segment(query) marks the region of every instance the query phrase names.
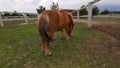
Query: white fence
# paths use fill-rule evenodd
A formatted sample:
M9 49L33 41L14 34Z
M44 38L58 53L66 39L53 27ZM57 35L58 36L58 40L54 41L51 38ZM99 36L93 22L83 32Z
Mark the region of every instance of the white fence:
M101 0L94 0L94 1L87 3L89 4L84 7L80 9L78 9L74 11L73 11L69 13L77 12L77 19L78 23L80 21L79 17L80 19L79 10L85 9L83 8L88 7L88 28L91 28L92 26L92 5L97 2Z
M0 12L0 26L3 27L4 27L4 21L8 21L19 20L24 20L26 22L20 24L28 24L29 23L28 20L37 19L37 15L35 16L27 16L27 14L25 13L21 13L24 15L22 16L2 16Z

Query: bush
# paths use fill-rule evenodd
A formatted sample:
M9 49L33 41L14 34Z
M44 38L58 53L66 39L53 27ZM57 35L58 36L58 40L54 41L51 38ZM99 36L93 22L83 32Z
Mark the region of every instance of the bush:
M109 10L106 9L99 14L109 14L110 13Z

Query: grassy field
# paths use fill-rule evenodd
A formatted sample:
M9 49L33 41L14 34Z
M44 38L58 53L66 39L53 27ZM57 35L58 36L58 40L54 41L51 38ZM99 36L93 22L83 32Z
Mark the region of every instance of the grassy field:
M120 25L120 19L118 18L93 18L93 22L101 24L107 24L108 25L109 24ZM81 17L80 22L87 23L87 18L83 19Z
M116 39L106 34L101 32L94 29L89 29L84 25L76 23L73 31L71 40L65 40L67 39L60 40L60 32L56 32L55 36L54 37L56 40L50 43L50 45L52 52L52 56L44 56L44 54L40 51L41 47L41 42L40 37L38 33L37 26L32 24L33 25L16 26L6 27L0 28L0 68L119 68L120 66L120 54L119 56L120 50L115 47L113 48L118 51L113 52L115 51L110 47L114 44L117 44L118 43ZM118 45L114 45L116 46Z
M118 18L94 18L93 21L98 21L103 24L118 24L116 25L120 24L120 19Z

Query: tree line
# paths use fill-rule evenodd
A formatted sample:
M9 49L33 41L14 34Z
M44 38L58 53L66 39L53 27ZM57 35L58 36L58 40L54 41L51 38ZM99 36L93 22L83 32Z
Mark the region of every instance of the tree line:
M107 14L112 13L110 11L106 9L100 12L99 8L95 5L94 5L92 9L92 15L105 14ZM86 8L85 5L81 6L80 10L81 8L80 12L79 10L80 15L87 15L88 13L87 6ZM53 10L59 10L59 6L58 3L55 3L53 2L50 7L52 11ZM46 9L45 7L41 6L37 9L38 14L39 13L40 13ZM83 9L81 9L82 7ZM83 7L84 7L85 8L83 8Z
M99 8L95 5L94 5L92 9L92 15L105 14L109 14L110 12L110 11L106 9L100 12ZM80 15L87 15L88 14L87 7L84 6L84 5L80 8L82 8L84 9L82 9L78 12L80 12ZM84 8L82 7L86 7Z
M4 16L23 16L23 14L21 13L19 13L15 11L13 13L7 12L2 13L1 15ZM27 16L36 16L36 14L34 14L26 13Z

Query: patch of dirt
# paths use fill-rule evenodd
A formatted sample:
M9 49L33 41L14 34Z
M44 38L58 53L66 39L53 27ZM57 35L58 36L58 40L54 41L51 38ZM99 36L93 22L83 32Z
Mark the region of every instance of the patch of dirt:
M120 42L120 24L110 24L106 23L106 25L104 22L102 23L95 21L93 21L93 26L92 27L98 30L108 34L114 37ZM81 23L86 25L87 20L82 20L80 21Z
M97 29L98 30L106 33L114 37L120 42L120 25L110 24L93 24L93 28Z

